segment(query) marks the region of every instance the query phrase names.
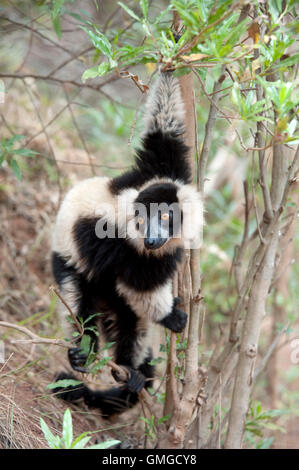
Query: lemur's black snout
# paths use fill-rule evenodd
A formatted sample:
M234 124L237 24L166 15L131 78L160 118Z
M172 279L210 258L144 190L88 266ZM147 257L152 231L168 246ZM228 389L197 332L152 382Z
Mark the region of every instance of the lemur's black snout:
M166 243L168 239L166 238L152 238L148 237L144 239L144 244L146 249L150 250L154 250L160 248Z

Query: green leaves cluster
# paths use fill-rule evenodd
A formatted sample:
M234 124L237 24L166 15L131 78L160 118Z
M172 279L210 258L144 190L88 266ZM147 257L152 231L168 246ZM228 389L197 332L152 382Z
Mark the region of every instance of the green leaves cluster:
M155 440L157 435L158 426L166 422L170 419L171 416L169 415L162 416L162 417L158 419L153 415L152 414L151 418L143 417L143 416L139 418L145 423L145 432L148 437L152 440Z
M122 2L117 2L132 20L136 34L136 38L143 37L142 46L132 43L132 39L124 37L124 40L118 32L109 40L108 35L103 35L93 23L89 22L88 27L82 26L89 36L96 50L105 56L109 60L84 71L83 80L103 75L115 68L121 68L142 63L171 62L173 68L181 68L185 66L185 56L181 57L180 53L181 49L187 47L187 55L202 52L208 57L201 57L205 62L214 62L226 60L229 53L233 51L237 40L246 30L247 19L240 24L237 23L238 12L233 13L227 18L227 9L239 3L235 0L218 1L216 9L214 1L190 0L175 0L155 18L150 17L148 0L140 0L139 4L140 10L140 15L134 11ZM171 15L173 8L178 11L184 24L184 29L180 38L175 38L169 26L171 22ZM189 43L195 35L199 37L193 46ZM211 35L211 40L206 39ZM220 21L223 15L223 22ZM219 21L220 25L216 25Z
M266 101L265 99L255 102L255 94L252 90L246 95L248 96L242 94L242 90L239 84L235 82L232 89L232 95L231 93L233 103L235 104L238 110L240 116L243 120L248 121L253 121L255 122L268 120L261 114L265 109L265 105Z
M102 53L108 60L108 62L102 62L101 64L88 69L83 73L82 80L84 81L89 78L94 78L105 74L117 66L117 62L114 60L113 55L114 55L112 46L107 37L98 30L96 26L93 26L94 30L89 29L85 26L81 26L87 33L91 41L94 46L97 53Z
M0 168L5 161L6 161L13 171L16 177L20 180L22 179L22 171L18 157L31 157L36 156L37 152L24 147L15 148L15 145L24 139L26 136L18 134L10 138L4 138L0 140Z
M250 432L250 433L259 437L263 437L263 430L266 429L284 432L284 428L273 421L281 415L288 413L284 410L280 410L276 409L263 411L261 403L258 401L252 401L249 412L246 420L245 427L245 431Z
M94 432L84 432L74 439L73 432L73 426L71 413L69 409L67 409L64 414L62 426L62 435L58 436L53 434L48 426L42 418L40 418L40 422L41 428L48 445L52 449L106 449L111 447L119 443L121 441L115 440L111 440L97 444L91 445L87 447L87 445L91 438Z

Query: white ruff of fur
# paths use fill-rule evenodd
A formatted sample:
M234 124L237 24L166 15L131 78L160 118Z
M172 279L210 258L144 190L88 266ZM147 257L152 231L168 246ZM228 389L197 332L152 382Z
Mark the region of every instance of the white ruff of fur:
M131 308L137 316L137 322L136 331L137 335L134 347L134 355L133 353L134 362L133 366L137 367L142 363L148 354L150 343L150 327L152 322L157 322L161 320L166 316L171 313L173 305L172 282L170 281L152 291L144 292L139 292L131 288L122 281L118 280L116 287L119 294L123 297L125 301Z

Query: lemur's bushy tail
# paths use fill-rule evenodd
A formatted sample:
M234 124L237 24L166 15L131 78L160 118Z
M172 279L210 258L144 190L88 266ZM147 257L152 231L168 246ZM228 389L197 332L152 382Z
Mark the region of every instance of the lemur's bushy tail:
M174 77L172 72L160 72L159 76L151 90L146 104L145 123L145 134L150 134L159 131L166 134L182 135L185 129L184 126L185 110L181 95L180 85L178 79Z
M102 416L107 418L113 414L120 413L134 406L138 401L138 393L131 393L126 386L118 387L114 387L107 390L92 390L84 384L79 384L75 386L59 387L52 390L58 398L64 399L62 400L73 403L83 399L85 403L88 407L100 409L102 413ZM62 372L58 376L56 380L72 380L76 379L73 375Z
M152 179L157 178L169 178L173 180L179 180L183 183L187 184L192 182L192 174L190 162L190 152L185 141L185 111L179 82L177 78L173 76L173 72L159 72L156 80L149 94L146 104L146 109L144 119L145 128L142 137L142 146L136 151L135 168L121 175L116 177L111 181L110 188L113 194L118 194L124 189L141 186Z

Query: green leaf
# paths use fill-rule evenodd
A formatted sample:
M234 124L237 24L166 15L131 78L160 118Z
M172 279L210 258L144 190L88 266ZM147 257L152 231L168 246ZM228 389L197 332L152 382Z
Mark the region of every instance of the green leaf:
M289 67L299 63L299 53L296 53L290 57L282 60L278 63L273 65L273 67Z
M52 18L56 18L59 15L64 4L64 1L66 0L53 0L52 5L51 14Z
M257 447L257 449L269 449L272 444L274 440L274 437L269 437L271 438L265 438L258 442Z
M48 384L46 388L49 389L53 389L61 387L62 388L66 388L70 386L76 386L81 384L84 382L72 379L62 379L64 380L59 380L56 382Z
M88 447L87 449L106 449L111 447L120 443L120 441L118 440L110 440L105 442L93 445Z
M243 100L241 94L239 84L236 82L234 82L234 83L231 94L232 94L232 100L235 105L239 108L239 107Z
M89 78L95 78L103 75L107 73L109 69L109 64L105 62L102 63L94 67L88 69L84 72L82 76L82 80L83 82L87 80Z
M71 414L70 409L66 409L65 413L64 414L63 422L62 437L66 448L71 448L71 446L73 438L73 431L72 418Z
M71 448L74 449L84 449L87 444L91 438L93 436L88 436L86 437L80 437L80 439L77 439L73 444Z
M108 357L106 358L102 358L101 360L97 361L95 365L91 368L91 373L94 374L101 370L112 358L113 357Z
M294 118L288 125L288 132L289 136L292 136L294 133L297 127L298 122L296 118Z
M142 417L139 418L146 423L149 427L152 427L153 425L152 421L148 418L142 416Z
M161 357L156 357L158 358L153 358L149 363L149 365L153 365L153 366L158 364L164 361L165 361L165 359Z
M55 31L58 38L59 39L61 39L62 34L61 25L61 21L59 16L55 16L57 17L52 18L52 21L53 27Z
M14 154L30 157L32 157L38 154L39 153L30 149L25 148L21 148L13 151Z
M88 442L91 437L91 435L90 437L91 432L84 432L78 436L73 442L71 448L83 448L82 446L82 442L83 440L83 444ZM87 436L86 440L83 439Z
M128 7L121 2L118 2L118 5L122 7L128 14L130 16L139 22L142 20Z
M40 423L42 431L47 442L50 448L55 449L61 448L60 447L60 439L58 436L54 436L52 432L50 430L48 426L42 418L40 418Z
M169 4L167 8L160 13L155 20L153 24L155 25L159 24L164 17L172 8L172 4Z
M65 12L65 14L69 15L76 19L76 20L80 21L85 24L88 25L91 23L85 19L79 14L66 9Z
M279 17L281 12L282 12L282 0L268 0L267 4L272 18L272 21L275 22L278 18Z
M90 350L91 342L91 337L89 335L85 334L84 334L81 339L80 344L80 348L84 353L88 354Z
M5 139L6 143L11 144L15 143L16 142L24 139L25 137L25 136L21 134L17 134L12 137L8 139Z
M112 347L115 343L116 342L107 342L101 350L102 351L104 351Z
M112 57L113 51L112 46L107 37L96 28L95 27L95 32L89 29L84 26L81 26L82 29L86 31L96 49L101 51L104 55L111 59Z
M98 313L90 315L85 319L84 320L83 324L85 324L91 320L92 318L99 317L103 314L101 313Z
M169 414L167 415L166 415L157 420L157 423L158 425L163 423L167 421L171 418L171 415Z
M20 168L16 160L12 158L10 158L9 163L14 173L17 178L17 179L21 180L22 178L22 173Z
M143 14L143 15L146 19L148 14L148 9L149 5L148 4L148 0L140 0L140 4Z

